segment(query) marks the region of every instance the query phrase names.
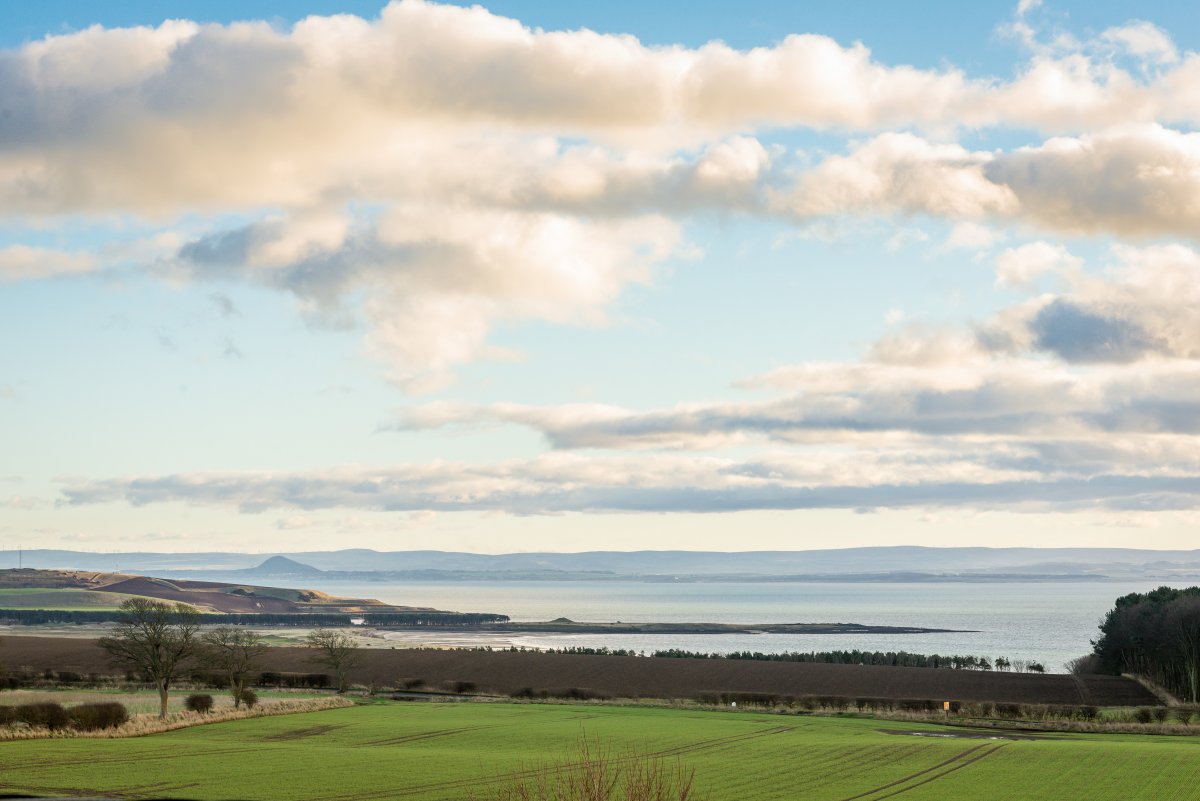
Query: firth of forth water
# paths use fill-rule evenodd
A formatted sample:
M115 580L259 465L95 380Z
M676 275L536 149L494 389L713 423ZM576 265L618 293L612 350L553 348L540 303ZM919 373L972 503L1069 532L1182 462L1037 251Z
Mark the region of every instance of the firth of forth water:
M848 623L968 630L963 632L895 635L857 634L819 635L767 634L684 635L555 634L506 636L421 633L396 639L437 644L505 646L509 644L543 648L580 646L622 648L644 651L673 648L707 652L757 651L770 652L852 649L974 655L1039 661L1050 672L1062 672L1065 661L1089 652L1100 621L1119 595L1157 587L1157 582L865 583L856 582L658 583L612 581L464 582L367 582L324 584L318 588L341 596L372 597L390 603L458 611L500 612L517 621L541 621L564 617L577 621L765 623L787 622Z

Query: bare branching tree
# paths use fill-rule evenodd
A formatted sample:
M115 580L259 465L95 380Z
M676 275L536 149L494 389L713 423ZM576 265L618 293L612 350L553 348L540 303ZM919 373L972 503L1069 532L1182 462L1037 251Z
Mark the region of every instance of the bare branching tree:
M157 686L160 702L160 717L166 718L170 687L181 671L185 663L196 653L198 646L199 613L191 606L181 603L172 604L145 598L132 598L121 603L122 620L112 635L100 639L99 644L108 654L111 660L146 675Z
M260 666L260 661L267 650L258 632L231 626L221 626L206 632L202 638L202 658L204 663L227 679L235 708L240 706L249 679Z
M338 693L344 693L346 686L346 672L361 664L361 653L351 636L341 631L320 628L312 631L306 638L306 645L316 651L310 660L328 667L335 673Z

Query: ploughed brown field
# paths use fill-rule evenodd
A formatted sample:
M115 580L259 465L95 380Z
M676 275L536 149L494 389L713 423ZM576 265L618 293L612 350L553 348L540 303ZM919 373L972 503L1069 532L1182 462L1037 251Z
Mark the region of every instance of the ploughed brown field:
M527 689L557 693L576 688L611 697L692 698L711 692L859 698L915 699L1110 706L1155 705L1160 702L1139 684L1123 677L1020 674L942 669L726 660L680 659L457 650L371 649L362 651L362 665L349 673L350 682L381 687L403 686L406 681L422 680L428 690L469 681L477 691L508 694ZM94 640L44 637L6 636L0 644L0 658L11 669L28 668L104 673L113 671ZM271 647L262 667L266 670L303 673L324 672L325 668L311 661L312 652L300 647Z

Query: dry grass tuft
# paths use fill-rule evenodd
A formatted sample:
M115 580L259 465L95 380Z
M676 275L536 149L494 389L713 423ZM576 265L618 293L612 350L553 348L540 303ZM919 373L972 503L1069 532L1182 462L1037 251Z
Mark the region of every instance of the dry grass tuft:
M700 801L694 789L694 769L685 768L678 762L670 765L660 756L640 754L633 752L615 758L600 742L581 737L578 756L572 761L543 765L520 771L500 779L500 785L489 796L475 801Z
M163 719L151 714L138 715L122 726L96 731L78 731L69 729L53 731L42 729L0 728L0 741L10 740L89 738L109 739L142 736L195 726L243 719L317 711L354 706L353 701L343 697L328 697L304 699L284 699L261 702L252 709L226 707L210 713L176 712Z

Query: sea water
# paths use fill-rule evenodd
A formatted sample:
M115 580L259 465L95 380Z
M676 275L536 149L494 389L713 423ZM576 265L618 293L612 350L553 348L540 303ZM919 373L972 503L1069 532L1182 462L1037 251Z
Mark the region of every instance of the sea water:
M965 583L761 582L737 583L594 581L466 581L458 582L381 582L323 583L317 589L343 596L376 598L388 603L460 611L499 612L517 621L544 621L562 617L589 622L838 623L952 629L961 631L923 634L551 634L505 635L424 632L394 635L397 640L437 644L506 646L510 644L533 648L606 647L648 652L673 648L702 652L860 650L973 655L1038 661L1050 672L1062 672L1065 661L1089 652L1100 621L1119 595L1153 588L1160 582L1125 582L1109 581Z

